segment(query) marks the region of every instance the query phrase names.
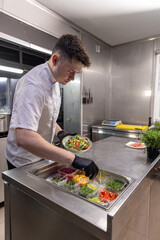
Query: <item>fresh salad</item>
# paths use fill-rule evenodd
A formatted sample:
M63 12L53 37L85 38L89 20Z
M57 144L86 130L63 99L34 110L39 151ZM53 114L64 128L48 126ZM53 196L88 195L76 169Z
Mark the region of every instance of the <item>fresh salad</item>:
M112 201L118 197L118 193L117 192L115 193L111 192L107 192L106 188L105 188L100 192L99 197L101 198L101 202L104 202L105 203L109 201Z
M56 183L60 182L64 180L60 175L56 175L52 177L51 182L55 182Z
M128 184L128 183L127 179L112 175L113 174L109 174L104 170L100 170L97 179L90 180L89 177L86 176L84 171L74 169L72 166L66 165L64 165L59 168L55 168L56 172L48 177L47 176L47 181L48 181L55 184L61 188L68 191L93 203L98 204L98 205L106 208L113 203L116 198L121 194L123 190Z
M91 188L86 186L83 186L83 188L82 186L78 192L79 195L85 198L88 196L86 195L88 195L94 192L95 191Z
M71 191L75 189L75 181L72 179L68 179L64 186L65 189Z
M74 136L71 136L69 140L67 142L66 140L65 147L68 148L69 150L76 151L82 151L87 149L90 148L91 144L89 140L87 138L83 138L78 135Z
M120 191L124 185L124 182L121 181L117 179L113 179L113 180L107 182L106 184L106 188L110 189L109 188L116 190L114 191Z

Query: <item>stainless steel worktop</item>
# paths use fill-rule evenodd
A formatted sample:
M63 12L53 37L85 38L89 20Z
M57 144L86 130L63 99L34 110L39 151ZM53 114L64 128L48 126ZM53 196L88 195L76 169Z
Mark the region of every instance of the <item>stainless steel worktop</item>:
M99 124L98 125L94 125L91 127L95 128L104 129L117 131L126 132L131 132L140 133L143 131L140 129L134 129L136 130L132 129L118 128L117 128L114 126L110 126Z
M138 139L140 138L140 133L141 135L142 131L141 129L137 129L133 130L134 129L117 128L114 126L108 126L100 124L98 125L93 125L92 128L92 141L96 141L112 136L116 136L129 138Z
M143 150L127 148L125 145L130 139L117 137L110 137L94 143L91 149L87 152L79 155L88 158L93 159L100 168L111 172L130 177L136 179L124 193L120 199L107 211L97 206L77 197L72 195L46 183L43 179L38 178L29 173L33 170L50 163L52 161L46 160L42 160L36 163L25 166L20 168L7 171L3 173L3 179L11 185L50 208L80 227L93 234L98 239L112 239L110 238L106 238L106 234L110 235L112 230L111 221L118 212L119 210L143 180L148 173L159 160L159 156L151 165L146 162L146 154ZM120 228L116 231L120 231Z
M146 162L147 157L143 150L141 149L134 149L126 147L125 144L130 141L133 141L133 139L124 138L116 137L110 137L106 139L105 139L95 142L90 150L85 153L78 155L92 159L98 164L99 168L109 171L117 173L121 175L124 175L137 179L144 175L147 170L148 170L149 166Z

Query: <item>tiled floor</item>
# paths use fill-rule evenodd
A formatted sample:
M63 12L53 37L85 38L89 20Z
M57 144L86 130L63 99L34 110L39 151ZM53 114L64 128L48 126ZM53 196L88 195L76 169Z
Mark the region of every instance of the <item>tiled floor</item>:
M4 240L5 239L4 236L4 206L0 206L0 240Z

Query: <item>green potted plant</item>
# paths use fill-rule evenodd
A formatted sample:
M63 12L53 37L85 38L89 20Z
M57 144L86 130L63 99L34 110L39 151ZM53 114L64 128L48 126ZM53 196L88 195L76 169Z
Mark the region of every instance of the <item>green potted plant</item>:
M159 154L160 146L160 123L159 121L155 121L155 125L149 128L141 134L140 138L141 142L142 142L146 145L147 149L147 160L148 162L152 162Z

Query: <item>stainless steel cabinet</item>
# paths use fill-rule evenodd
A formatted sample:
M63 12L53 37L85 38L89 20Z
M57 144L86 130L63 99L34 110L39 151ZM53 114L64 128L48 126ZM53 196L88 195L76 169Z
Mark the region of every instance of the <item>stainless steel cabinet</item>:
M7 138L0 138L0 203L4 201L4 181L2 179L1 175L3 171L7 170L7 165L5 155L6 139Z
M128 138L139 139L142 132L141 130L134 130L124 129L120 129L113 127L99 125L95 125L93 126L92 127L92 140L93 142L112 136L124 137Z

